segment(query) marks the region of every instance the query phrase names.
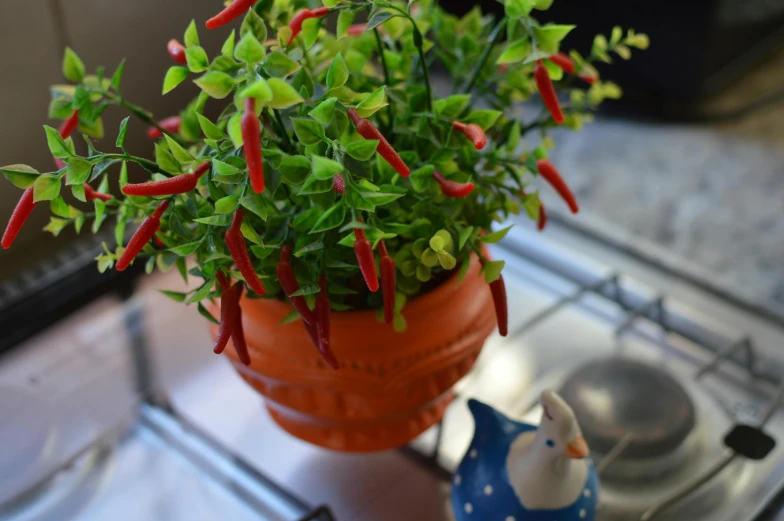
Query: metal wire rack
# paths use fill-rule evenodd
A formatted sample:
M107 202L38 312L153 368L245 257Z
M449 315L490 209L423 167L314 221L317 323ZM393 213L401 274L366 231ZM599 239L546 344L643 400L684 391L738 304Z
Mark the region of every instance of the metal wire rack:
M600 275L581 265L567 260L544 249L531 248L529 243L524 247L514 242L505 247L526 261L552 272L575 286L575 291L561 297L512 331L511 336L522 336L569 306L577 304L590 294L616 305L625 315L615 329L615 336L621 336L633 330L638 321L645 321L656 326L661 332L683 338L707 351L712 356L692 376L698 382L721 368L723 364L732 364L754 378L774 386L776 390L760 419L752 428L760 433L775 412L784 396L784 383L778 375L784 374L774 360L764 360L750 336L744 334L737 338L730 338L690 318L674 312L667 306L667 298L663 295L647 297L623 284L623 276L619 273ZM728 445L726 454L701 474L684 484L669 496L653 505L640 517L640 521L653 521L661 513L680 502L717 476L735 460L745 456ZM282 489L269 477L261 475L242 459L191 425L188 429L222 452L241 467L272 488L305 513L298 521L338 521L328 505L312 507L290 491ZM440 464L440 453L444 434L443 423L435 425L435 443L431 452L424 453L410 446L402 448L402 452L445 481L451 480L451 472ZM608 469L632 441L626 436L596 465L600 474ZM150 405L160 408L187 425L186 420L169 407L160 403ZM140 370L147 364L143 355L144 346L137 344ZM149 381L140 381L141 388L150 390ZM144 374L152 374L148 368Z

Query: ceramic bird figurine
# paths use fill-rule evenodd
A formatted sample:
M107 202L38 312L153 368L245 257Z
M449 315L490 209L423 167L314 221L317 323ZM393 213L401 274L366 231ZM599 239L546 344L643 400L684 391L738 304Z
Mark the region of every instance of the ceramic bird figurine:
M594 519L598 500L598 480L593 464L588 458L589 451L572 410L562 398L552 391L544 391L540 396L543 412L540 426L536 426L513 421L487 405L472 399L467 403L475 421L475 434L470 446L454 476L451 497L452 512L457 521L590 521Z

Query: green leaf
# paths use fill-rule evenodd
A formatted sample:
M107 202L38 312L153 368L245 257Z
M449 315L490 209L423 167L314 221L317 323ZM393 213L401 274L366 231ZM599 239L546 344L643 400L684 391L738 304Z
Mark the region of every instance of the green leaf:
M242 114L240 113L235 113L229 120L227 127L227 131L235 149L239 149L243 146L243 142L241 126Z
M431 182L433 182L433 174L436 168L432 165L427 165L411 172L409 179L415 191L420 193L425 191Z
M247 32L241 39L234 50L234 57L239 60L251 65L254 65L264 60L266 53L264 48L251 32Z
M347 32L350 27L353 23L356 17L356 13L352 11L348 10L341 10L338 18L336 30L336 35L339 40L347 36Z
M51 200L55 198L59 195L61 186L60 178L57 175L45 174L39 176L35 181L33 186L34 188L34 201L37 202L45 200Z
M332 97L320 103L316 108L309 112L309 115L323 125L327 125L330 124L334 117L335 109L337 98Z
M215 215L207 217L194 219L194 223L195 222L212 226L216 226L223 227L227 226L231 221L232 215Z
M252 34L258 42L265 42L268 36L266 25L264 23L262 18L253 9L249 9L243 21L240 30L240 36L243 37L247 34Z
M185 53L186 54L187 66L190 71L196 73L203 72L209 68L209 59L204 49L199 46L187 47Z
M328 192L332 190L334 181L331 179L321 180L312 175L309 176L297 195L310 195Z
M286 156L281 162L278 168L282 175L284 180L289 184L294 185L302 184L311 170L311 161L305 156L298 155L296 156Z
M312 119L306 118L291 118L295 133L300 142L304 145L311 145L319 142L323 139L325 139L325 134L323 126L318 122Z
M118 66L113 75L111 81L111 85L115 90L119 91L124 71L125 64L125 60L123 59Z
M283 80L279 78L270 78L268 82L273 94L273 99L269 102L269 106L274 109L284 109L298 104L304 101L297 91L293 87Z
M176 174L181 172L181 166L169 151L164 146L157 142L154 146L157 165L165 172Z
M222 140L228 137L220 128L207 118L201 114L196 113L197 118L200 126L205 136L208 138L216 140Z
M191 297L187 299L186 303L190 304L199 302L207 298L213 287L214 283L211 280L204 283Z
M338 52L333 59L331 64L327 72L326 82L329 90L340 88L348 81L349 76L349 72L341 52Z
M130 115L124 119L122 121L120 125L118 136L116 140L116 147L123 148L126 137L128 123L130 119Z
M466 123L473 123L478 125L485 130L487 130L494 125L497 120L502 116L502 112L494 110L476 110L471 112L469 116L463 121Z
M0 168L0 170L9 182L10 182L20 189L26 189L33 185L40 174L37 170L27 165L21 164L15 164Z
M72 100L60 97L52 99L49 106L49 117L52 119L65 119L71 116L73 111Z
M50 211L57 216L69 219L71 218L71 215L68 206L60 195L50 201Z
M198 302L197 308L200 314L211 323L218 325L219 321L207 310L201 302Z
M546 10L550 8L554 0L533 0L534 6L535 9L540 10Z
M234 85L234 81L232 77L222 72L216 71L210 71L194 81L201 89L213 98L218 99L222 99L230 94Z
M509 155L514 155L519 145L521 138L521 129L519 121L515 121L507 137L506 150Z
M221 53L223 57L228 57L233 56L234 52L235 44L235 37L236 33L233 29L222 46Z
M333 180L335 174L341 173L344 169L340 163L321 156L312 156L311 160L313 175L316 179L323 180Z
M361 117L365 118L369 117L382 108L388 105L386 98L385 86L382 86L361 102L356 106L356 110Z
M191 162L196 159L176 141L172 137L167 134L164 134L165 139L173 156L181 164Z
M319 293L320 289L319 284L309 284L304 286L295 292L288 296L290 297L313 295Z
M265 102L272 100L273 96L272 90L266 80L260 78L247 87L240 93L240 97L245 98L252 97L260 101Z
M95 214L93 223L92 228L92 233L97 233L100 229L100 227L106 218L106 212L105 214L106 205L103 201L99 200L93 200Z
M86 202L85 190L83 184L75 184L71 186L72 193L76 199L82 202Z
M547 70L548 74L553 81L560 81L563 77L563 71L560 67L548 60L544 60L543 63Z
M60 159L68 158L73 155L69 148L62 137L57 130L44 124L44 128L46 133L49 149L53 156Z
M178 66L174 66L169 68L165 76L163 86L162 94L166 94L174 89L186 79L189 73L188 67Z
M92 167L92 164L88 161L80 157L72 157L67 162L66 185L73 185L78 184L80 185L89 179Z
M170 251L179 256L187 256L195 252L201 245L203 241L197 241L170 248Z
M389 12L385 11L378 11L369 19L366 25L366 31L370 31L392 18L396 16Z
M321 23L321 19L309 19L304 21L301 34L303 39L303 43L306 50L310 50L317 40L320 31Z
M375 140L361 140L349 144L346 148L346 153L353 158L362 161L366 161L373 157L376 151L379 141Z
M254 244L260 246L264 246L263 241L251 224L246 221L244 221L241 226L241 232L244 237Z
M492 233L486 235L481 238L481 241L488 244L493 244L498 242L502 240L512 228L512 224L510 226Z
M521 62L531 51L531 46L528 38L524 37L509 44L500 55L496 61L496 64L508 64Z
M311 234L314 233L322 232L336 228L342 225L346 216L346 209L344 204L340 203L333 206L323 213L310 231Z
M309 253L320 250L324 248L324 243L320 240L311 243L301 248L296 252L294 253L295 257L299 258Z
M68 220L61 219L54 217L50 217L50 221L44 229L44 231L50 232L53 236L57 237L64 228L69 224Z
M184 34L184 43L185 47L198 46L201 44L199 39L198 32L195 20L191 20Z
M484 271L485 281L489 284L499 279L502 270L505 264L505 261L488 261L484 267Z
M470 101L470 94L464 94L462 95L452 95L447 98L438 100L434 102L433 106L437 114L448 119L455 119L461 114L468 105Z
M295 322L301 318L297 310L292 310L292 311L278 323L278 325L283 325Z
M75 83L81 82L84 77L85 71L85 67L82 61L79 57L70 47L66 47L62 64L63 75L69 80Z
M534 6L534 0L506 0L505 7L505 12L508 17L513 18L520 18L528 15Z
M234 195L227 196L220 199L215 202L215 212L218 214L226 214L233 213L237 207L239 199L239 194L232 194Z
M157 290L162 294L175 301L176 302L181 303L185 301L187 295L184 293L166 290Z
M281 52L276 51L269 54L269 56L264 61L263 68L270 76L279 77L286 77L296 72L300 69L300 65L287 55Z
M474 229L472 226L461 229L459 233L458 244L458 250L462 250L469 239L473 233Z
M538 46L541 50L552 54L558 52L560 43L570 31L574 29L575 25L563 25L549 24L544 26L534 27L534 34L536 38Z

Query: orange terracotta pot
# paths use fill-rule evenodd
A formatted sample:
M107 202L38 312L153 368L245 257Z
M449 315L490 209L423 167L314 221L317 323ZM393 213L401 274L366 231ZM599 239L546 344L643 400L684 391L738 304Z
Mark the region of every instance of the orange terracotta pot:
M479 262L474 258L465 278L459 285L455 277L428 293L410 301L404 310L408 325L408 330L400 334L377 320L375 311L333 312L331 326L332 347L341 367L335 371L324 364L301 323L279 324L292 310L290 304L276 300L242 300L244 329L252 362L250 368L239 363L231 345L225 352L243 379L266 398L266 406L275 421L292 435L317 445L336 450L355 452L379 451L404 445L439 420L452 397L451 387L471 369L485 341L496 325L491 293L479 273ZM217 334L217 327L212 325L212 334Z

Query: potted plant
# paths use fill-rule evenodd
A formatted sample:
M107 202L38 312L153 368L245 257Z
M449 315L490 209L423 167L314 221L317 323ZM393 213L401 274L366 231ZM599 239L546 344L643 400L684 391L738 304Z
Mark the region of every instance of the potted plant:
M240 29L231 31L217 56L201 47L196 22L167 47L174 62L163 81L163 94L191 79L202 91L179 115L155 123L151 114L125 99L122 62L111 76L100 69L90 76L74 51L66 49L62 72L72 84L53 86L50 116L65 119L59 129L44 126L56 167L45 174L21 164L2 168L5 177L24 192L2 237L2 247L9 248L28 215L44 201L54 215L46 229L56 235L68 225L79 231L89 219L93 232L113 223L117 245L97 258L99 270L124 269L132 262L146 262L147 270L176 268L185 280L195 276L204 281L190 293L163 292L198 309L212 323L216 353L226 352L243 378L263 395L274 420L296 436L333 449L360 451L378 450L406 443L440 418L455 382L468 372L495 324L506 335L507 311L501 259L490 259L484 246L501 240L509 228L493 232L492 225L522 211L545 227L545 211L528 182L540 175L577 211L575 198L547 156L550 129L562 124L577 131L603 99L621 95L616 85L601 81L591 62L610 62L610 52L628 59L629 47L647 47L647 37L616 28L609 39L598 35L589 56L559 53L560 42L574 26L537 23L534 11L547 9L552 0L506 0L504 19L494 22L476 8L460 19L447 13L433 1L312 1L235 0L205 24L211 31L235 20ZM150 126L155 160L134 155L123 145L131 116ZM130 111L112 142L96 145L93 139L102 137L102 112L113 105ZM512 107L530 98L542 100L541 114L523 124ZM449 77L452 93L435 93L432 72ZM129 165L149 171L148 183L128 183ZM542 145L523 151L522 139L535 131ZM336 33L324 28L327 15L336 18ZM63 198L64 191L73 193L73 205Z

